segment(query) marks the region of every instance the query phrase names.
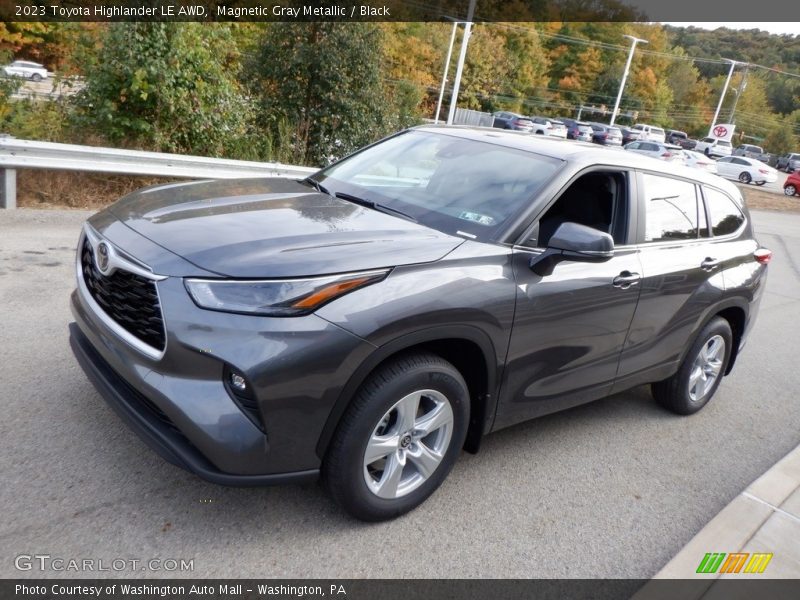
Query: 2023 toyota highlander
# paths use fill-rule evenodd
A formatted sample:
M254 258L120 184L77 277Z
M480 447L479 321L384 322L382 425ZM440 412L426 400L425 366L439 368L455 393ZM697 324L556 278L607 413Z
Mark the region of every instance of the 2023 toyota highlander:
M80 237L70 339L76 357L99 391L123 418L166 459L218 484L251 485L305 481L322 476L335 499L350 513L366 521L395 517L420 504L443 482L462 448L475 452L484 433L650 382L656 400L678 414L694 413L708 402L735 361L755 318L771 253L757 244L738 188L714 175L591 145L485 129L423 127L403 132L362 150L302 181L271 179L193 182L145 188L89 218Z

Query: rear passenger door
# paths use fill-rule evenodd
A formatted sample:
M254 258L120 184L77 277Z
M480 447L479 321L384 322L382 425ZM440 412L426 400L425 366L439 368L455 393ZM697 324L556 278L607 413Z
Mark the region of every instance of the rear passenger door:
M623 350L614 392L640 384L664 378L679 360L693 331L709 305L721 299L723 288L720 260L711 243L706 213L700 189L694 182L661 174L643 172L638 174L639 204L639 227L637 241L642 268L642 276L640 297Z

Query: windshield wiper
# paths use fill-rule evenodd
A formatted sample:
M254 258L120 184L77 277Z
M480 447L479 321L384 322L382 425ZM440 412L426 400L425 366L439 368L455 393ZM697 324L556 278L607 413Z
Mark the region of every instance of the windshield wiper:
M343 192L336 192L333 196L348 201L389 214L394 214L401 217L416 223L419 221L412 216L400 210L366 199Z
M330 196L334 196L330 191L321 184L315 180L310 177L307 178L302 181L307 183L313 187L319 192Z

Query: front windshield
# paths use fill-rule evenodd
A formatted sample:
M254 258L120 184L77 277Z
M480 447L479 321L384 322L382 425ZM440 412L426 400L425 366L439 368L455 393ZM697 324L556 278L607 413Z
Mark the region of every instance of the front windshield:
M411 216L420 223L441 231L483 241L494 240L502 227L527 206L538 191L563 164L560 160L492 143L461 138L444 133L413 130L385 140L329 167L313 177L332 194L342 192L383 205Z

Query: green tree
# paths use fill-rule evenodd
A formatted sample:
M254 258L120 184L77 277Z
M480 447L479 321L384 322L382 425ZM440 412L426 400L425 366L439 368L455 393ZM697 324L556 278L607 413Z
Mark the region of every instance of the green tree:
M374 24L356 23L312 22L308 23L273 23L266 29L258 55L249 68L254 94L259 100L259 120L274 140L283 146L289 142L292 161L313 165L324 165L380 137L390 129L391 103L387 99L381 78L382 48L380 29Z
M793 133L793 129L787 123L773 128L767 135L764 141L764 148L771 153L780 155L796 151L798 147L798 136Z
M119 23L111 25L102 41L102 47L91 69L85 69L85 87L75 98L78 124L87 132L99 134L115 144L133 145L162 151L220 156L252 157L255 152L252 143L256 138L246 125L252 112L250 104L240 89L237 62L227 60L232 48L229 26L194 23Z

